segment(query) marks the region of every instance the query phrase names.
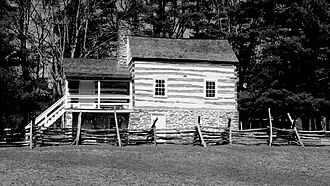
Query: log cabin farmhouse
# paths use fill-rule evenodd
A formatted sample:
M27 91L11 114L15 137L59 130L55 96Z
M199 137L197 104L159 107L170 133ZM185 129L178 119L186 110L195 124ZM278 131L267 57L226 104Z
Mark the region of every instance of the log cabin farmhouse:
M37 125L46 127L59 124L63 127L74 127L77 123L79 113L84 113L82 128L107 128L114 124L114 113L116 113L121 128L138 129L148 128L152 125L152 121L157 117L156 128L179 128L195 126L197 116L201 116L201 125L210 126L223 126L227 125L228 118L231 118L233 128L238 128L237 91L236 85L238 80L236 69L239 62L227 40L154 38L131 36L119 34L118 59L65 59L63 63L65 76L65 95L36 119Z

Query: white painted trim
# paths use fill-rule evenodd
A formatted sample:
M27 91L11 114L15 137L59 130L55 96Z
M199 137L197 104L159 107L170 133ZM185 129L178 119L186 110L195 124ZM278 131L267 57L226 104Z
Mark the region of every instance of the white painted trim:
M101 107L100 106L101 100L100 96L101 98L101 83L102 82L98 81L98 106L99 110Z
M203 94L204 99L213 99L211 100L215 99L218 99L218 87L217 89L218 83L218 79L210 78L205 78L204 81L204 88L203 92L204 96ZM206 97L206 83L207 81L214 82L215 84L215 96L213 97Z
M132 109L133 107L133 85L132 81L130 81L129 86L129 92L130 96L129 94L130 98L129 103L129 108Z
M67 81L79 81L77 82L86 81L93 81L98 82L96 81L105 82L129 82L132 80L111 80L103 79L99 78L101 79L93 79L89 80L81 79L67 79Z
M70 95L69 90L68 81L69 80L65 79L65 95L64 106L67 107L68 103L68 96Z
M205 87L205 81L203 82L185 81L181 81L177 80L179 81L167 81L167 83L166 84L170 86L173 85L180 84L184 84L198 86ZM153 86L154 84L154 79L152 80L134 80L135 84L139 84L140 83L145 84L149 86ZM235 86L235 84L231 82L217 82L216 84L221 87L222 86L226 87L230 87L234 88ZM204 78L199 78L202 79ZM138 87L140 87L139 85Z
M225 104L217 105L209 104L205 105L199 104L195 104L179 103L181 104L173 103L163 103L148 101L136 101L135 104L135 108L138 109L143 109L148 107L155 109L166 109L164 108L171 109L195 109L199 110L202 109L221 110L236 110L236 105L234 101L232 104Z
M236 78L234 74L221 74L217 73L211 74L207 73L203 74L201 73L197 73L195 74L190 74L186 77L184 78L191 79L201 79L208 78L210 76L214 75L219 81L222 80L228 80L226 81L233 80L235 78ZM144 75L140 74L138 76L137 74L135 80L152 80L152 77L150 75L142 74ZM183 78L184 73L182 73L174 72L178 74L170 74L171 78ZM149 70L147 73L150 72Z
M99 80L97 81L104 82L129 82L132 80Z
M93 110L89 109L66 109L67 112L77 112L92 113L114 113L114 110L102 109L97 109ZM130 113L137 112L137 111L129 109L119 109L115 111L117 112L115 113Z
M167 98L167 81L168 83L167 77L161 76L155 76L153 79L153 88L152 86L153 90L153 97L162 98ZM164 80L165 82L165 90L164 94L165 94L164 96L156 95L155 94L155 90L156 86L155 88L156 84L156 80Z
M169 104L184 104L186 103L199 105L197 104L203 104L207 101L214 103L234 103L236 102L235 99L229 98L222 98L214 100L214 99L211 100L205 99L202 97L199 98L201 99L195 98L178 98L180 99L176 98L170 97L166 99L160 98L152 98L151 96L145 95L147 96L139 96L135 98L135 103L142 101L156 102L155 103L155 104L158 102L165 102Z
M159 69L165 70L162 68L171 68L183 70L190 71L205 71L224 72L235 72L235 67L234 65L226 66L225 69L223 65L210 65L204 66L192 67L190 63L190 65L182 65L166 64L166 67L164 64L158 63L153 63L147 62L143 63L143 62L138 61L136 62L135 63L135 67L138 68L146 68L146 64L148 68L152 68L156 69L161 68Z
M154 112L149 112L149 114L153 114L158 115L166 114L166 113L158 111L152 111Z

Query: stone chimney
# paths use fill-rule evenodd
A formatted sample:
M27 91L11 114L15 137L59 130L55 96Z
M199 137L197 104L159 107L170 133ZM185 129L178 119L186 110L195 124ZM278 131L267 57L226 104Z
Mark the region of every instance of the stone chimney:
M119 64L123 64L127 65L128 61L128 40L127 36L130 35L130 31L127 26L126 26L120 22L118 28L118 41L117 54L118 62Z

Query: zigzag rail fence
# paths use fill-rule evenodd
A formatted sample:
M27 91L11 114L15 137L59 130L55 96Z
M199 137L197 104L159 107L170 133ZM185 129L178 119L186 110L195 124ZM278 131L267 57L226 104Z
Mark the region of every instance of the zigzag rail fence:
M236 130L232 130L231 132L232 136L232 144L247 145L267 145L269 142L269 133L267 128L259 128L257 129Z
M15 147L26 146L28 145L24 139L25 134L25 130L15 129L7 128L6 127L2 133L0 133L0 147Z
M282 129L274 127L240 130L231 130L230 121L227 127L204 126L197 122L196 127L186 128L158 129L153 124L150 128L133 130L125 129L118 129L122 145L170 144L187 145L196 145L205 146L231 144L246 145L269 145L270 137L272 138L271 146L295 145L308 146L330 146L330 131L297 131L295 128L291 129ZM32 139L29 129L24 130L6 129L0 136L0 147L9 147L28 146L31 140L33 146L66 145L74 145L77 134L77 128L64 128L38 127L34 126L32 132ZM118 145L117 129L83 129L82 127L78 144L85 145L98 145L103 144ZM201 128L199 132L197 125ZM203 138L205 145L201 142ZM272 131L272 136L270 136L270 131Z

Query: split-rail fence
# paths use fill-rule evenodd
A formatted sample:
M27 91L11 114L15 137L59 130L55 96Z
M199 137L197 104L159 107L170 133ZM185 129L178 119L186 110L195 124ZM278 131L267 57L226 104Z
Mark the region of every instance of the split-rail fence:
M215 145L233 144L244 145L263 145L278 146L289 145L312 146L330 146L330 131L297 131L296 128L288 129L282 129L270 126L263 128L240 130L232 130L229 119L227 127L218 127L202 126L198 119L195 127L188 128L160 129L155 127L156 120L150 128L146 129L134 130L114 128L112 129L101 129L69 128L33 127L32 130L28 129L24 130L6 129L0 135L0 146L30 146L31 149L37 146L62 145L96 145L107 144L120 146L149 144L153 145L164 144L199 145L205 147Z

